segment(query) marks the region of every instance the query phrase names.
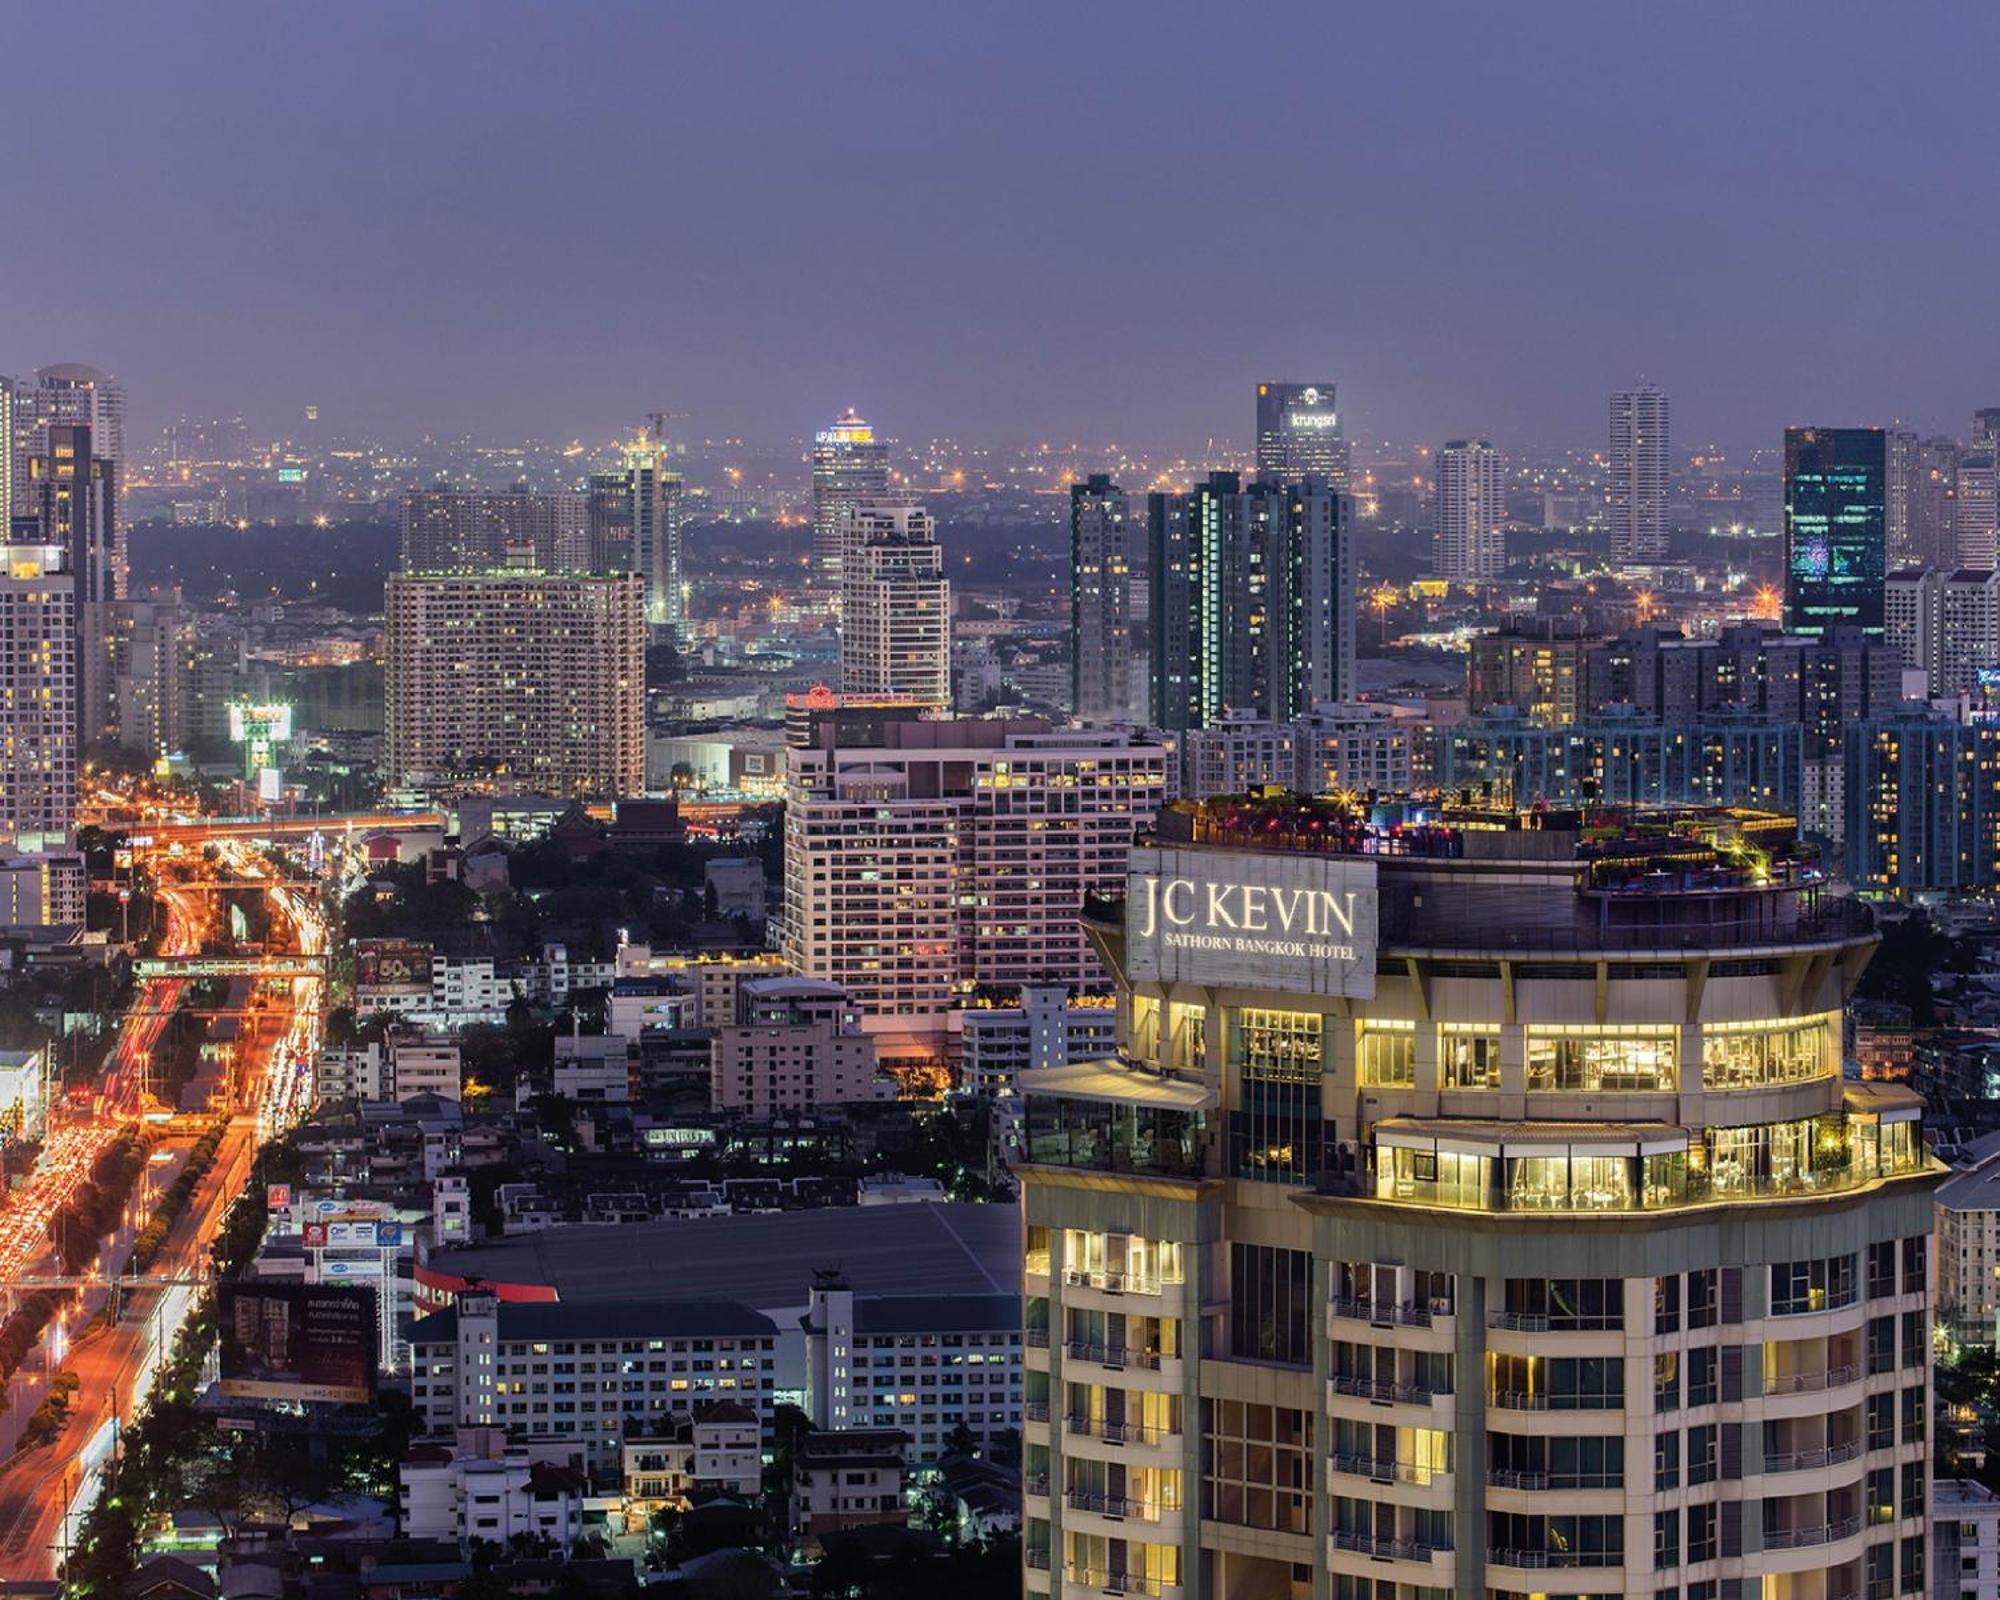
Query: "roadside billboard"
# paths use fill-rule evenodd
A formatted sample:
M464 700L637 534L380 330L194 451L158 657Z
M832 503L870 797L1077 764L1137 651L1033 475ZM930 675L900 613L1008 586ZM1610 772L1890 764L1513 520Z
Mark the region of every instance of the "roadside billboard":
M377 1317L374 1290L353 1284L244 1283L223 1285L219 1292L220 1394L226 1397L370 1404L375 1394Z

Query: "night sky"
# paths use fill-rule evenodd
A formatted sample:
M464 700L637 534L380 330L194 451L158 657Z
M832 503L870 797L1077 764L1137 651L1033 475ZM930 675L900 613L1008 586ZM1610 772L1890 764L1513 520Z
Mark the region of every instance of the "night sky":
M2000 11L1970 4L1346 4L605 3L15 4L0 19L10 153L0 165L0 371L86 360L125 380L138 440L178 413L236 414L278 431L317 401L329 430L601 437L652 408L689 413L688 434L794 438L849 403L897 435L1243 445L1256 378L1335 379L1363 440L1488 434L1504 446L1602 442L1605 391L1644 374L1670 390L1679 443L1773 444L1787 421L1882 422L1898 415L1960 431L1971 407L2000 401L2000 179L1994 118Z

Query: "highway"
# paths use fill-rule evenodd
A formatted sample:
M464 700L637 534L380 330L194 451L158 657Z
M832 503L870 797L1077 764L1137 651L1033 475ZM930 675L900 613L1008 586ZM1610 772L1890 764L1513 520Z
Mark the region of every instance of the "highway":
M0 1580L43 1580L54 1576L66 1545L97 1491L100 1470L116 1448L118 1426L144 1401L153 1371L195 1302L211 1243L261 1144L282 1133L308 1110L325 1006L321 976L298 976L291 956L323 953L325 929L315 897L282 879L245 842L224 838L212 863L203 855L161 858L155 878L168 920L161 953L192 957L216 925L215 877L263 889L287 951L273 952L276 974L258 984L266 1010L247 1021L239 1070L228 1085L230 1122L216 1158L148 1276L180 1283L128 1291L118 1324L94 1329L70 1348L66 1340L100 1308L109 1291L99 1287L79 1289L42 1350L29 1356L8 1395L8 1415L0 1421L0 1449L9 1448L45 1386L43 1369L57 1361L81 1381L67 1421L53 1445L14 1455L0 1467ZM47 1240L49 1222L122 1127L167 1113L145 1093L149 1060L189 979L165 975L140 983L95 1096L63 1107L34 1175L0 1210L0 1284L56 1270ZM121 1270L138 1216L98 1256L106 1274ZM163 1190L190 1137L161 1146L173 1153L149 1186Z

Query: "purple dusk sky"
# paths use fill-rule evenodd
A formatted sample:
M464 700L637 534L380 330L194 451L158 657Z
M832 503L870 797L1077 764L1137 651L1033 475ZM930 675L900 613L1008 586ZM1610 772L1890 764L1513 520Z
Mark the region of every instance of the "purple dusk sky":
M691 434L794 438L849 402L900 436L1244 443L1256 378L1336 379L1360 438L1429 441L1476 431L1509 446L1601 441L1606 390L1646 374L1672 393L1678 442L1775 443L1786 421L1881 422L1898 415L1959 431L1972 406L2000 402L2000 211L1992 112L2000 13L1980 6L1761 3L1267 4L612 3L85 3L11 6L4 24L11 157L0 165L0 371L87 360L125 380L139 440L176 414L236 414L280 430L316 401L330 430L601 437L655 407L689 413Z

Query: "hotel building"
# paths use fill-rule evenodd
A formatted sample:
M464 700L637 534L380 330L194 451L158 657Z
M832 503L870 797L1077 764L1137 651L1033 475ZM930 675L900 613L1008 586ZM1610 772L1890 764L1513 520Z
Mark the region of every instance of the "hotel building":
M1124 906L1094 903L1089 928L1119 980L1119 1056L1025 1076L1025 1592L1364 1600L1643 1594L1669 1600L1883 1600L1925 1588L1933 1185L1914 1092L1841 1080L1840 1012L1877 943L1867 908L1832 896L1789 816L1745 811L1643 812L1587 829L1574 814L1364 812L1296 799L1173 805L1134 852Z

